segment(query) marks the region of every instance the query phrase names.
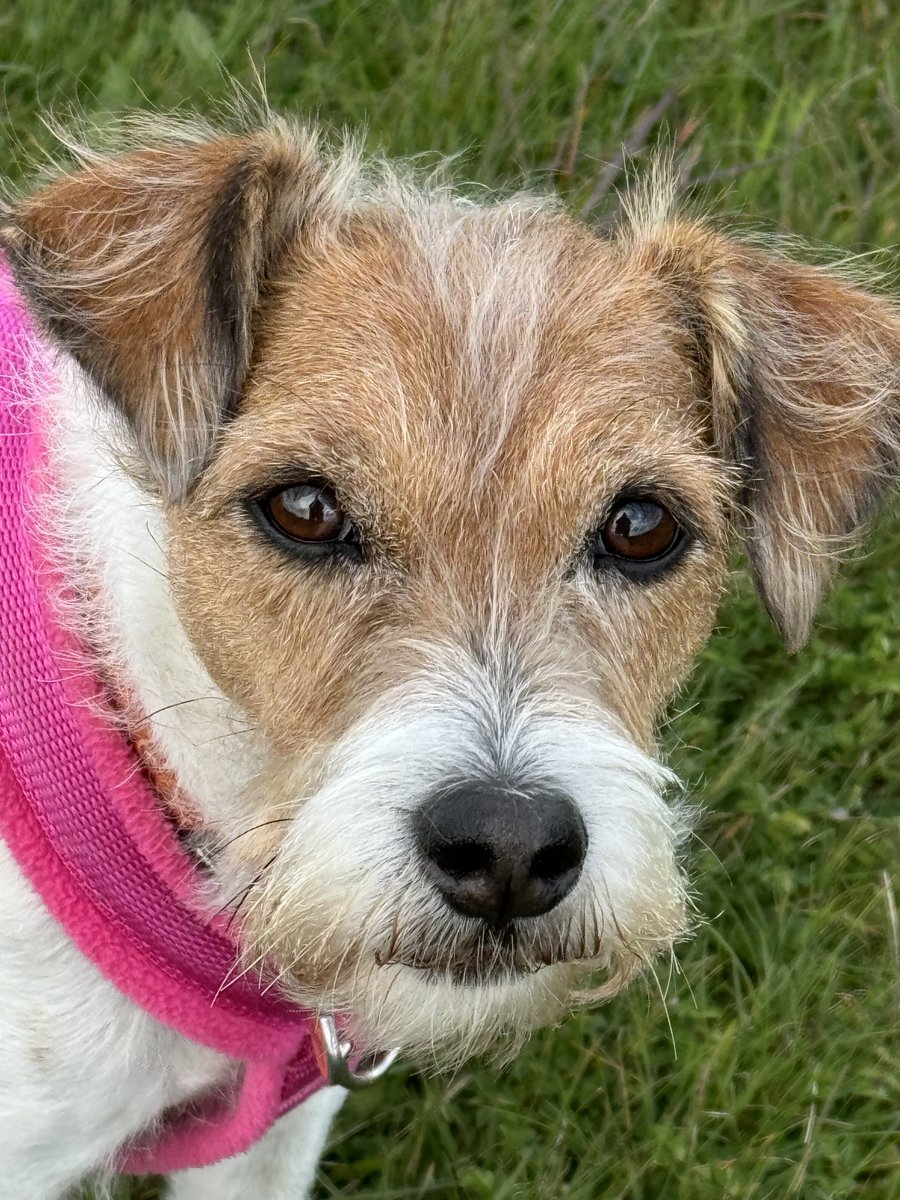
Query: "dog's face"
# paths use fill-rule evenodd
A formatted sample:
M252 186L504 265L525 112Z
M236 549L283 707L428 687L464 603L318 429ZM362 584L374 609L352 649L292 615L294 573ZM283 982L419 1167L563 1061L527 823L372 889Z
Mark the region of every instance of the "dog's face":
M605 966L617 984L685 930L687 915L677 856L684 821L660 797L664 775L648 756L653 719L708 635L725 566L727 467L706 449L700 415L691 412L690 362L680 353L665 295L639 267L623 274L621 254L558 216L517 221L456 214L440 259L402 227L374 228L363 218L313 262L296 261L269 302L240 407L200 484L173 512L172 577L183 622L216 679L267 733L289 764L286 775L263 786L267 817L296 813L290 827L276 827L279 848L253 916L254 938L292 966L307 998L338 989L339 1004L365 1014L383 1036L429 1045L438 1029L478 1040L502 1023L526 1027L558 1004L586 964ZM260 838L261 867L277 840Z
M181 144L95 164L91 175L68 175L17 209L9 242L20 281L51 329L127 415L145 480L167 506L169 576L180 619L213 680L242 707L270 751L251 798L256 831L222 850L222 878L254 881L243 935L303 1003L349 1012L368 1042L457 1057L554 1019L580 995L610 995L686 931L689 921L680 854L688 818L663 795L668 775L653 757L653 725L711 631L737 515L768 607L792 644L802 642L835 549L855 535L896 455L896 374L900 325L887 306L820 273L747 249L700 227L644 211L615 239L601 239L548 206L515 202L480 208L383 180L366 184L344 160L324 164L310 138L277 127L248 138Z

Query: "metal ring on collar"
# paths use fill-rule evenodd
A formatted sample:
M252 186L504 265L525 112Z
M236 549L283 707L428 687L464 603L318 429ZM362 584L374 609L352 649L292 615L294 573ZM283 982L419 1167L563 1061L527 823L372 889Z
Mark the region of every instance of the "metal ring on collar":
M353 1044L348 1039L342 1038L333 1016L320 1016L318 1020L319 1040L329 1084L354 1090L364 1087L383 1076L399 1056L399 1047L384 1053L364 1057L356 1066L352 1066Z

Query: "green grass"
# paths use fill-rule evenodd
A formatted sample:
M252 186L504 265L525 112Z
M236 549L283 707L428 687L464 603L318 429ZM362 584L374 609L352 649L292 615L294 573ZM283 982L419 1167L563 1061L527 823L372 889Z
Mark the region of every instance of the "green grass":
M681 953L664 1002L651 980L600 1011L538 1036L503 1074L475 1064L452 1080L402 1073L348 1102L323 1166L320 1197L439 1197L443 1200L745 1200L900 1199L900 947L894 909L900 853L900 530L887 519L826 606L813 644L796 659L787 659L744 582L738 578L716 634L667 734L677 762L710 810L695 861L697 903L709 922ZM93 114L141 104L207 108L228 92L221 66L249 85L252 59L264 70L273 104L368 128L370 144L396 153L461 152L460 173L489 185L534 175L581 206L644 112L676 87L664 117L708 206L736 214L743 224L790 231L857 251L894 244L900 207L900 8L887 0L716 0L712 3L514 0L387 0L172 2L109 0L54 5L18 0L0 16L3 161L14 176L51 141L35 114L75 99ZM602 218L614 200L608 191L592 211ZM144 1200L156 1194L146 1183L129 1194Z

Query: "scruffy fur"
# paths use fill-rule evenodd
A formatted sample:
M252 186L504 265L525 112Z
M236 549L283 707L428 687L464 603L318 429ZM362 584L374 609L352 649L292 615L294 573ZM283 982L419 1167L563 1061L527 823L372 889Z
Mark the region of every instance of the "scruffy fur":
M126 690L126 722L150 724L153 760L176 776L175 804L197 825L193 847L211 871L210 908L233 907L248 967L267 970L304 1006L346 1014L355 1039L443 1065L492 1048L508 1054L535 1028L614 993L691 929L682 854L691 819L654 751L654 725L711 631L735 531L742 536L762 599L792 649L802 645L835 561L855 543L897 469L900 317L889 303L822 269L801 265L678 214L663 170L631 198L617 233L603 239L541 197L472 201L441 185L324 145L314 129L269 118L258 128L223 135L203 126L135 124L118 153L87 153L5 213L3 240L19 285L59 353L59 389L50 400L56 497L42 516L63 553L69 588L60 600L102 668ZM118 994L73 950L5 856L0 868L0 1171L20 1200L55 1200L172 1104L216 1083L229 1064L160 1027ZM547 779L574 798L589 840L580 880L562 903L502 945L449 907L427 881L411 845L410 819L445 780L500 776L525 789ZM176 1200L302 1197L340 1094L327 1092L291 1116L246 1157L171 1180ZM289 558L249 518L245 499L311 474L328 479L366 538L364 562L310 565ZM678 513L692 540L675 568L644 584L594 567L585 548L617 494L653 494Z

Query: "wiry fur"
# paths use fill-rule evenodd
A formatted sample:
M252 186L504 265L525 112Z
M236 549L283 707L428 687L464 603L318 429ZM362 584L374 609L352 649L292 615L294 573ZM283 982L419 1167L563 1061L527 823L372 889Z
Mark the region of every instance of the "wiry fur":
M682 219L677 212L673 175L662 163L627 206L621 237L678 289L710 393L712 426L717 444L743 468L744 529L752 571L768 611L792 650L805 644L822 593L840 559L858 545L866 525L897 476L900 448L898 316L895 307L858 287L849 273L790 261L773 247L735 241L707 225Z
M428 675L411 679L337 743L312 786L303 766L277 785L265 775L260 781L263 793L297 796L294 815L274 863L246 909L247 952L282 963L281 981L301 1002L348 1014L363 1042L401 1043L415 1054L457 1061L494 1047L505 1053L534 1026L562 1013L588 970L604 969L610 980L595 995L611 994L685 930L685 895L674 861L687 829L682 811L661 801L667 773L622 736L604 710L571 701L548 681L504 679L502 672L461 660L453 647L436 647ZM586 818L591 849L579 886L547 917L522 922L506 939L492 934L473 919L446 912L441 898L423 889L418 863L411 858L407 822L431 790L448 780L498 776L515 780L525 797L532 782L551 778L574 797ZM481 986L459 988L456 971Z
M275 119L225 137L204 126L134 125L119 155L76 152L77 163L8 211L5 238L20 285L61 352L51 431L56 497L42 519L58 540L68 586L59 601L125 702L123 724L149 727L155 760L178 779L175 806L198 826L193 846L209 871L209 908L231 907L245 963L314 1009L344 1013L356 1039L444 1065L493 1047L508 1054L537 1026L614 993L691 929L682 855L690 818L654 754L653 725L708 634L726 575L729 529L741 527L764 600L792 646L802 643L833 558L853 542L897 463L899 320L891 306L821 270L799 266L677 214L665 171L633 201L615 238L599 239L542 198L473 199L385 164L365 165L350 142L331 151L314 130ZM53 1198L180 1095L227 1080L228 1064L166 1032L115 994L85 962L49 995L45 975L29 971L6 929L0 1007L15 1056L0 1059L0 1168L19 1171L22 1197ZM588 852L579 881L557 908L498 933L450 909L421 871L410 820L436 787L494 777L527 797L547 781L571 797L587 828ZM308 474L329 479L366 538L363 563L299 565L272 546L248 516L245 499ZM637 491L669 503L693 537L677 567L644 586L592 566L588 545L617 495ZM325 1097L294 1118L304 1146L277 1130L246 1158L175 1180L177 1200L254 1195L271 1169L271 1200L304 1194L335 1098ZM92 1055L98 1013L120 1041L84 1105L78 1135L48 1168L46 1148L70 1113L57 1082ZM30 1057L31 1019L72 1007L64 1069ZM34 899L32 937L59 954L60 937ZM25 1073L33 1102L17 1124L9 1098ZM11 889L25 888L11 863L2 864Z

